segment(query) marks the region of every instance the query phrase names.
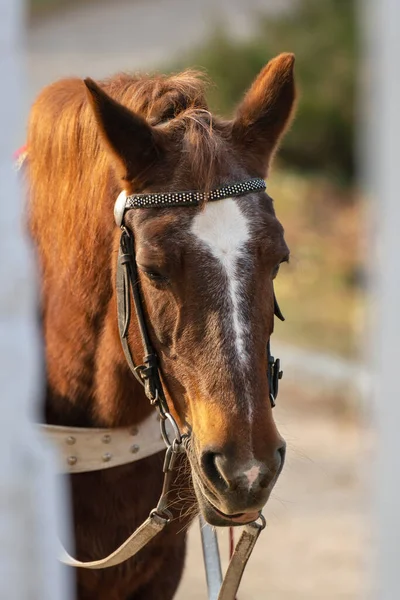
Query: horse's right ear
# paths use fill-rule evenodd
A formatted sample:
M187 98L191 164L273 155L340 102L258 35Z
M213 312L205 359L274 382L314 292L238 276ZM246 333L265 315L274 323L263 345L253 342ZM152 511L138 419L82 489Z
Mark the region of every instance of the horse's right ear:
M152 128L143 118L114 100L97 84L92 79L88 78L84 80L87 90L88 99L93 111L101 136L112 156L116 159L117 169L123 180L131 181L135 179L142 179L146 177L146 173L162 154L162 144L159 133Z
M293 70L294 64L294 55L289 53L283 53L271 60L264 68L253 83L239 107L233 125L233 138L239 145L244 156L250 155L258 166L258 173L261 177L266 174L270 161L280 139L289 125L293 112L295 101L295 86Z

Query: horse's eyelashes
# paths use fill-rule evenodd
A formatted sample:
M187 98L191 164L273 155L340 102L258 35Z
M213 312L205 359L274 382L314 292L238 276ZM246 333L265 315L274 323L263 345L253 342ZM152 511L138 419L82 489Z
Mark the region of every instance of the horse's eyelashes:
M166 285L169 283L169 279L165 276L158 272L157 271L146 268L142 268L140 267L141 272L145 275L147 279L156 284L162 285Z
M283 263L289 263L290 256L289 254L283 258L278 265L275 266L272 272L272 278L275 279L279 273L280 267Z

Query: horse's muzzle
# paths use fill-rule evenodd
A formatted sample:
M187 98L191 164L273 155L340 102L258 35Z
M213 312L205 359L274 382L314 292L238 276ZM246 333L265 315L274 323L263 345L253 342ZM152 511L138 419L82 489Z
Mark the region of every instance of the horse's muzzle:
M206 520L211 524L220 526L236 524L240 525L255 520L267 501L281 471L283 467L285 456L285 443L281 439L279 444L274 450L268 461L259 461L255 459L242 461L234 459L220 449L210 448L203 451L199 463L199 468L195 468L193 479L196 492L200 507Z

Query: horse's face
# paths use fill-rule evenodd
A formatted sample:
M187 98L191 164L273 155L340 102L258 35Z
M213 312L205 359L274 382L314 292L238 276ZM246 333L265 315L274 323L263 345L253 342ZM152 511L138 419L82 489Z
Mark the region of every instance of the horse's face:
M269 399L266 344L273 330L274 310L273 283L282 262L287 260L289 252L284 239L282 227L275 215L271 199L264 192L207 203L199 208L144 209L128 211L125 222L134 234L137 261L149 330L159 356L169 407L183 431L191 434L189 453L194 485L200 506L207 520L214 525L240 524L254 520L265 503L283 466L285 445L275 426ZM188 138L183 119L174 119L161 127L149 127L141 119L139 125L157 148L157 152L142 143L141 152L148 153L149 168L154 172L153 180L140 185L147 191L199 189L202 170L194 162L189 148L197 136L206 135L214 140L212 163L208 163L209 183L214 187L264 174L272 152L287 123L294 99L293 57L284 55L272 61L260 75L240 106L236 119L229 123L215 123L213 133L203 133L210 125L209 114L196 113L195 125ZM94 106L108 142L119 155L124 155L109 132L116 124L105 125L103 104L108 102L102 94L92 88ZM132 335L134 354L139 362L142 357L141 342ZM137 184L126 183L127 192L138 191ZM135 161L122 161L127 171Z
M224 519L220 514L256 513L265 503L283 464L284 444L275 426L268 395L266 343L273 329L273 280L282 261L287 260L288 249L284 241L282 228L274 214L271 199L265 194L255 194L239 199L226 199L208 204L201 210L178 209L161 214L156 208L151 216L132 211L127 219L136 237L136 256L152 337L161 358L163 375L169 395L168 400L183 428L191 431L190 457L195 488L208 520L216 524ZM249 520L253 514L238 518Z

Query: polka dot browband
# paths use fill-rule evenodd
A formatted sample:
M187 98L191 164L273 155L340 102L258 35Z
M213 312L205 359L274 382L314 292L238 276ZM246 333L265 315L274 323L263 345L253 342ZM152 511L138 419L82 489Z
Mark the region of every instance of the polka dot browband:
M197 191L189 191L185 192L158 193L148 194L139 194L127 196L126 201L126 209L152 207L179 206L195 206L202 202L205 198L206 193ZM255 178L242 182L221 187L211 191L208 195L207 200L214 201L225 198L264 190L266 187L264 180L259 178Z
M266 187L265 181L260 178L254 178L241 182L224 186L213 190L208 193L196 191L167 192L144 194L135 194L127 196L123 191L116 200L114 211L115 219L118 226L121 226L124 214L126 210L141 208L159 208L183 206L198 206L203 200L212 201L216 201L226 198L244 195L254 192L264 191Z

